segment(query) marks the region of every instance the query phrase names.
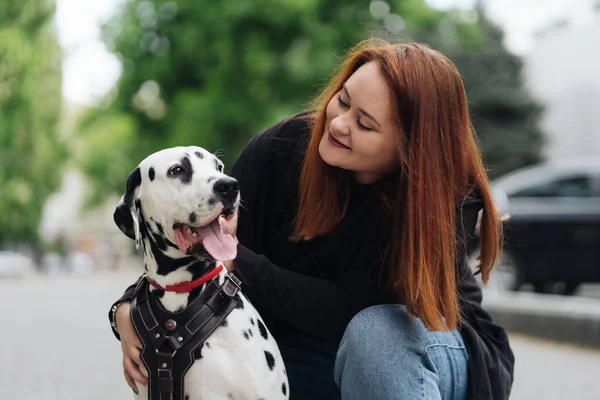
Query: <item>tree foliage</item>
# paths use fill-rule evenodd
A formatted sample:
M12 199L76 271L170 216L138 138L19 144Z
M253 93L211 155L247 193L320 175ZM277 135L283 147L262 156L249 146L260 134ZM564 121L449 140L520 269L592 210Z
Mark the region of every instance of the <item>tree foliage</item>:
M45 199L57 188L61 175L60 167L65 157L65 148L59 139L58 124L61 105L61 72L60 51L52 24L54 5L46 0L0 0L0 227L0 245L25 241L36 243L38 236L38 225Z
M490 177L494 178L519 168L541 161L541 150L543 143L543 137L538 125L543 107L534 100L524 86L522 73L523 63L521 59L508 51L503 44L504 33L486 18L482 11L477 10L474 15L479 20L477 24L466 27L456 33L466 39L467 46L459 46L447 40L438 41L440 49L452 59L463 77L469 100L473 124L479 136L482 150ZM479 33L468 32L475 27Z
M506 85L520 70L519 60L508 54L496 36L500 32L476 22L453 19L452 14L431 9L421 0L401 0L368 2L355 0L229 0L199 3L192 0L129 0L104 27L104 42L121 60L123 68L122 76L103 107L88 114L80 126L80 163L100 195L122 191L126 176L145 156L164 147L195 144L211 150L222 150L226 164L230 165L243 145L256 132L283 117L304 109L346 49L369 36L391 36L395 39L425 39L444 51L457 63L469 87L477 128L481 130L487 159L503 171L532 160L529 150L519 154L518 144L530 148L529 137L522 140L519 131L510 131L528 117L527 101L514 93L525 93L517 80ZM502 137L526 143L506 145ZM511 156L519 160L505 162Z

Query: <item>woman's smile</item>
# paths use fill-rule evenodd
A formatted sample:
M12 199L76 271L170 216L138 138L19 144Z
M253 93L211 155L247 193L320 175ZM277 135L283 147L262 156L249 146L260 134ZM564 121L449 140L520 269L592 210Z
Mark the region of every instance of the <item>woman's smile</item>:
M329 143L333 145L335 147L343 149L351 150L351 148L345 145L339 141L329 132L328 133L328 137Z

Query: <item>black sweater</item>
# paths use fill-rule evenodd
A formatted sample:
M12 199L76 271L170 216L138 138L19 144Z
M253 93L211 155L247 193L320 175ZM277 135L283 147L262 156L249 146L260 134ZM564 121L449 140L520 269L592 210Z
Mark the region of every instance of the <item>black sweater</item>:
M244 292L261 314L275 338L284 338L297 332L317 338L334 346L338 344L349 321L357 312L372 305L396 302L383 288L386 275L382 268L382 254L389 232L378 206L378 191L381 185L354 185L347 213L334 234L305 242L292 242L288 239L297 207L297 184L301 169L302 155L310 133L306 119L299 115L278 123L255 136L238 157L231 174L240 182L242 201L237 232L239 241L237 258L234 263L236 274L242 282ZM457 210L458 227L462 227L457 234L457 268L461 311L465 322L460 329L469 355L469 399L508 399L512 382L514 360L505 331L491 322L491 318L481 307L481 292L466 261L464 244L474 233L478 212L481 208L481 201L476 193L471 193ZM132 285L119 300L129 299L133 291Z

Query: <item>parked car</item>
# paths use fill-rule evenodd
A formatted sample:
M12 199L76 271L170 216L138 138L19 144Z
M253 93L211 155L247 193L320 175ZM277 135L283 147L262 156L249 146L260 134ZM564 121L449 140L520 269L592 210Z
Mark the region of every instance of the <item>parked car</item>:
M21 278L33 273L35 266L33 260L29 257L20 253L12 251L0 251L0 277Z
M511 173L491 183L495 201L501 212L509 215L504 226L504 246L499 264L495 267L490 280L496 286L510 290L516 290L529 283L536 292L557 291L557 284L563 294L572 294L579 284L587 282L600 282L600 157L585 158L551 161Z

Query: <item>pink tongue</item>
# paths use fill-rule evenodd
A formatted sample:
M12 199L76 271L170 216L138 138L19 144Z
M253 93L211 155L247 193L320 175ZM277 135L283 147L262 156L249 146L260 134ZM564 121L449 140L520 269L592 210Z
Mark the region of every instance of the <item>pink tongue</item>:
M231 260L235 258L237 254L237 249L235 241L231 235L226 235L222 232L218 219L206 226L197 229L197 237L188 232L185 228L179 228L174 231L176 241L180 251L186 254L188 249L200 241L206 250L215 260L222 261Z
M223 233L217 219L207 226L199 229L199 235L202 239L203 245L208 252L215 260L222 261L231 260L235 258L237 254L237 249L234 238L230 235L227 235Z

